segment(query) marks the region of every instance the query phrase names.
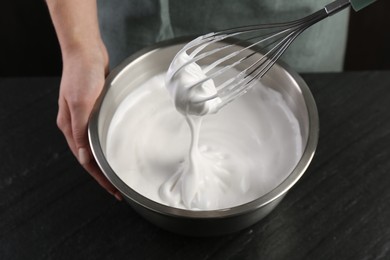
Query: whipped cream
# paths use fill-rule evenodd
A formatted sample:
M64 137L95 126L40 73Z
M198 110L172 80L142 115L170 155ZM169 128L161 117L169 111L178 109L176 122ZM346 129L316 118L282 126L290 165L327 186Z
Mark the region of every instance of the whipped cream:
M196 62L190 62L191 58L185 51L181 51L174 58L166 76L166 86L174 101L177 110L185 115L204 115L218 112L220 107L221 99L217 96L217 90L215 86L214 81L210 79L200 84L195 84L208 76L203 72L201 67Z
M214 114L205 117L183 116L188 110L186 102L191 106L195 105L182 97L179 83L188 80L183 75L174 87L168 86L180 113L177 111L165 86L165 72L146 81L122 101L118 107L111 122L107 135L106 154L107 159L113 169L124 182L137 192L157 202L179 208L195 210L209 210L229 208L249 202L269 192L283 181L295 167L303 152L299 123L280 93L259 83L250 91L250 95L244 95ZM213 102L203 107L190 107L204 111L213 111ZM213 88L205 86L202 90L207 95L213 94ZM198 94L191 93L190 100Z

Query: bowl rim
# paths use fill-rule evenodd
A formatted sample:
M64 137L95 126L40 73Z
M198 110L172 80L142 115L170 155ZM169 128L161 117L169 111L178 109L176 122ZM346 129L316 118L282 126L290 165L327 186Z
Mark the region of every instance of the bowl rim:
M304 100L306 104L308 116L308 139L304 151L300 160L292 171L280 184L270 191L262 196L250 202L229 208L212 210L191 210L176 208L162 204L150 199L135 191L123 181L119 177L110 166L104 155L100 142L98 132L98 127L99 113L105 96L109 89L111 84L120 74L123 69L145 55L163 48L186 43L195 37L182 37L161 42L145 48L128 57L109 73L105 81L103 89L94 106L89 119L88 128L88 136L91 150L95 160L102 172L113 185L129 200L143 207L160 214L182 218L186 218L209 219L231 217L245 214L256 210L270 203L284 195L300 178L304 173L309 165L315 153L317 147L319 135L319 120L317 107L313 96L308 86L301 76L282 61L278 61L274 66L279 66L289 74L300 88Z

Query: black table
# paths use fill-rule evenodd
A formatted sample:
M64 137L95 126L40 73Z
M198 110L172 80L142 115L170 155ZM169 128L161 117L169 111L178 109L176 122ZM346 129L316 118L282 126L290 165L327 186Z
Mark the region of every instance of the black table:
M201 238L184 237L161 230L143 219L126 204L118 202L97 185L83 170L71 154L55 123L56 118L59 78L4 78L0 79L0 243L0 259L262 259L390 259L390 71L378 72L359 72L303 75L311 89L318 105L321 127L319 144L316 155L306 174L272 213L256 225L237 233L221 237Z

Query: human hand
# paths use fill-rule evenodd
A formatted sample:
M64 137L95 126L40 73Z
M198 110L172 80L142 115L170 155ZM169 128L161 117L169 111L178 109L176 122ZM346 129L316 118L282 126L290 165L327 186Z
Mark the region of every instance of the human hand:
M87 130L88 120L96 100L100 94L104 85L105 77L108 72L108 57L107 52L103 44L94 48L90 46L87 48L80 48L67 53L63 58L63 70L58 103L59 107L57 119L57 125L63 133L72 152L75 155L79 162L100 185L119 200L123 199L118 190L111 184L101 171L93 158L88 141Z
M50 0L46 0L61 48L63 64L63 72L61 82L59 97L59 109L57 119L57 124L64 135L71 150L81 164L100 185L119 200L123 199L118 190L108 181L100 170L93 158L89 145L87 134L87 126L89 117L95 102L101 92L105 80L105 76L108 72L108 54L101 38L98 24L96 0L68 0L64 1Z

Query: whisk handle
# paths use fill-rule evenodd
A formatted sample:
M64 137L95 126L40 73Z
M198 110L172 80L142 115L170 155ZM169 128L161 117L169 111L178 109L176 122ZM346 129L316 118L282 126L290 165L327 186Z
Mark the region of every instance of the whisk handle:
M332 15L338 12L351 5L354 10L357 11L358 11L366 7L376 1L377 0L336 0L325 6L325 10L328 16Z
M376 1L377 0L350 0L350 2L352 6L355 11L358 11L366 7Z
M325 10L328 16L330 16L342 10L351 5L351 1L353 0L336 0L325 6Z

